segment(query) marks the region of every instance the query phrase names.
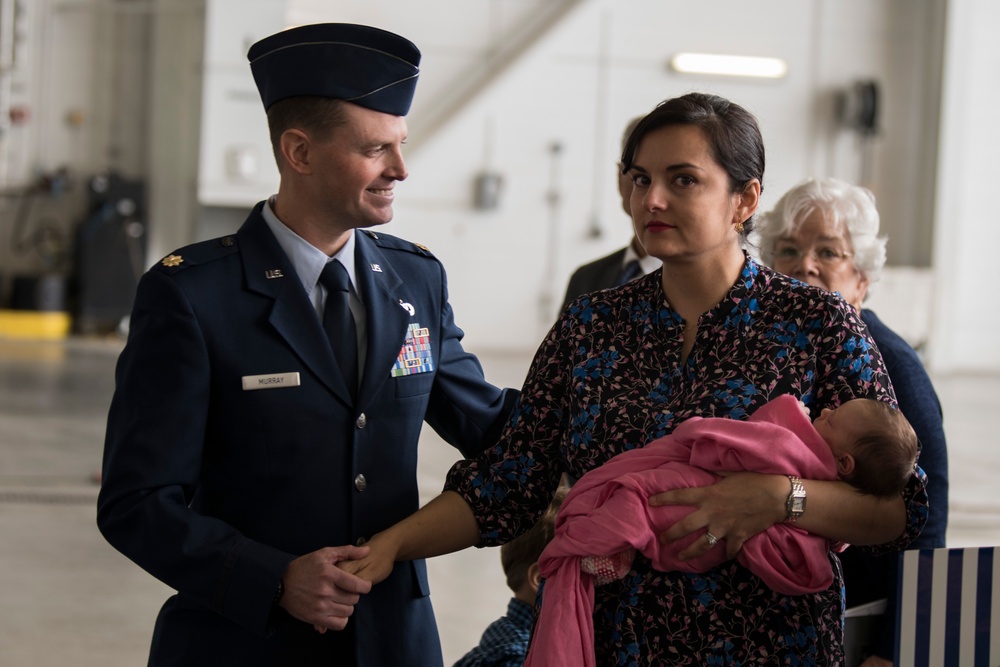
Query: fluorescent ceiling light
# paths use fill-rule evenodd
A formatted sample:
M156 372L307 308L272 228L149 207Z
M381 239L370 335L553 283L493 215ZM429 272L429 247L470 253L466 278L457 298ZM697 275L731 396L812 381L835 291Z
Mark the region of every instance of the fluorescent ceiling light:
M670 61L670 67L677 72L770 78L783 78L787 72L787 65L783 60L778 58L689 53L678 53Z

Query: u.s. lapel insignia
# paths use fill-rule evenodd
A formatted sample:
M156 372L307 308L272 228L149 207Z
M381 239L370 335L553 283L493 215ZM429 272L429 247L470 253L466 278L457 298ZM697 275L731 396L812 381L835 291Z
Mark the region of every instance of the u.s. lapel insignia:
M400 377L433 371L434 365L431 350L431 342L429 329L421 327L419 323L410 323L406 335L404 343L400 351L396 362L391 370L391 377Z
M379 264L375 263L371 263L373 264L370 264L371 270L374 272L383 272Z
M405 302L400 299L399 303L402 308L408 312L411 317L415 315L415 309L413 305L409 303Z
M282 278L284 277L283 272L279 269L274 269L265 271L265 277L270 280L271 279Z
M178 255L171 254L162 260L162 265L168 267L175 267L179 265L184 261L182 257Z

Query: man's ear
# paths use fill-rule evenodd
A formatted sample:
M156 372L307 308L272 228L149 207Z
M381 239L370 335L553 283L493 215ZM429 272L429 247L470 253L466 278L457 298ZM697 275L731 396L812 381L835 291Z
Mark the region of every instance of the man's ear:
M540 569L537 562L530 565L527 573L529 585L534 593L537 594L541 580Z
M312 166L310 160L310 154L311 142L309 136L299 129L288 129L283 132L279 141L280 151L286 165L296 172L302 174L312 173Z

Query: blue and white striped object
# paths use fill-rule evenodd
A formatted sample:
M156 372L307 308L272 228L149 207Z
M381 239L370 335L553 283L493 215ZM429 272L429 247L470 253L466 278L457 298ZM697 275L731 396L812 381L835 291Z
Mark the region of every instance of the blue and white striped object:
M1000 667L1000 546L956 549L924 549L904 552L901 556L896 653L899 667Z

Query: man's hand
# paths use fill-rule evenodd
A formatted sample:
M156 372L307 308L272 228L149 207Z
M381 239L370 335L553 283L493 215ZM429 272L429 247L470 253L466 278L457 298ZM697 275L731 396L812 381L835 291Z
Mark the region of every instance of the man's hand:
M279 603L290 615L304 622L311 624L321 633L327 630L344 630L361 595L369 592L372 586L370 582L355 576L337 567L337 563L349 559L363 558L368 555L368 547L343 546L326 548L301 556L290 563L283 576L284 592Z

